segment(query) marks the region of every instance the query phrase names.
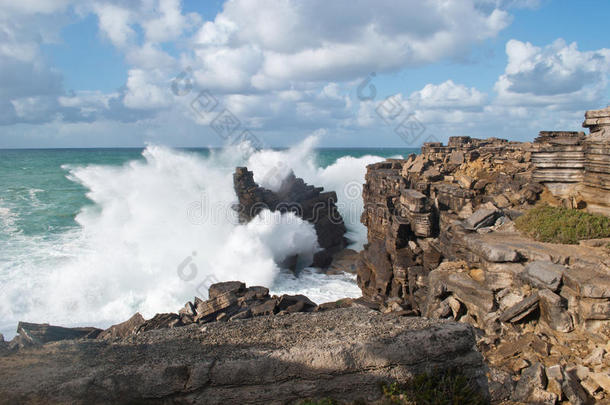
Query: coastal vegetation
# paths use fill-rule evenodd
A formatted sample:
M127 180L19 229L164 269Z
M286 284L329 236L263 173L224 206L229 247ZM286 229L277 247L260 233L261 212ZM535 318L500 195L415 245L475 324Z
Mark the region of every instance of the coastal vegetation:
M582 240L610 237L610 218L605 216L593 214L578 210L559 207L554 207L547 205L541 205L529 210L515 221L516 227L521 231L536 240L543 242L570 244L575 244Z

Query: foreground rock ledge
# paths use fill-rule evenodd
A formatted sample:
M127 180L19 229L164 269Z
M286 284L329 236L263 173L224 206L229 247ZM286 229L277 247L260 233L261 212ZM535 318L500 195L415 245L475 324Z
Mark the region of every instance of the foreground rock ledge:
M473 379L486 395L487 387L482 356L476 351L473 330L469 325L422 318L394 317L361 308L347 308L323 312L258 318L235 322L185 326L180 328L155 330L115 341L83 340L63 341L25 349L0 358L0 403L155 403L256 404L293 403L305 398L332 397L339 400L353 401L359 399L372 402L380 397L379 381L405 380L415 374L435 369L442 370L454 367Z

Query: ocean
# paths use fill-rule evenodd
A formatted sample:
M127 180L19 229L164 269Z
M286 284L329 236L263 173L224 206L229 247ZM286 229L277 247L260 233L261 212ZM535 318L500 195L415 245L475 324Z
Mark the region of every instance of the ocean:
M208 285L216 281L241 280L250 285L266 285L275 293L305 294L318 303L361 294L352 275L326 275L309 268L296 275L276 265L289 255L311 255L318 247L313 226L291 214L265 213L246 225L239 224L231 206L236 200L231 179L235 166L247 166L261 185L273 189L290 170L310 184L338 192L338 208L344 217L353 249L360 249L366 241L366 229L359 222L362 210L361 189L367 165L391 157L405 157L419 149L345 148L316 148L316 139L307 139L293 148L255 151L241 145L220 149L175 149L159 146L149 146L143 149L84 149L0 150L0 332L9 338L14 335L18 321L45 322L67 326L106 326L125 320L138 311L147 318L161 312L175 312L195 296L206 298Z

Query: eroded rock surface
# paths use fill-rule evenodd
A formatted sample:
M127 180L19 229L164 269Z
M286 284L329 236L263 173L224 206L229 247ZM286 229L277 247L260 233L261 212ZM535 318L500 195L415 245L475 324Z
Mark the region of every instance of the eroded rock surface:
M375 400L381 397L380 381L404 380L424 371L457 367L463 374L477 382L483 393L487 391L482 356L476 351L472 328L466 324L410 317L390 317L362 308L347 308L314 313L262 317L243 321L214 323L148 331L116 341L102 340L76 340L45 344L0 357L0 403L71 403L76 404L127 403L286 404L309 398L331 397L341 400Z

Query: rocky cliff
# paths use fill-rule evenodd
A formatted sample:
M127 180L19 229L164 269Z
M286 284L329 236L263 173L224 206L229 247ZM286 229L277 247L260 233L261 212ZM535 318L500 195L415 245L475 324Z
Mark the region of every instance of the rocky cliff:
M432 318L450 318L476 326L482 332L481 347L490 363L507 374L496 382L512 387L502 395L519 401L553 403L565 397L573 403L582 403L592 398L610 398L610 348L606 345L610 335L610 253L603 242L585 242L576 246L536 242L516 231L513 220L542 198L572 208L587 208L594 212L610 213L610 191L605 183L610 155L608 133L610 109L587 113L585 125L593 130L589 136L576 132L544 132L532 143L521 143L492 138L483 140L466 137L451 137L447 146L437 143L425 144L420 155L412 155L404 160L390 160L368 166L363 193L365 209L361 220L368 230L368 242L357 261L358 283L367 299L381 304L383 311L408 311ZM544 373L554 366L560 367L551 384ZM522 377L521 385L512 386L506 381Z

